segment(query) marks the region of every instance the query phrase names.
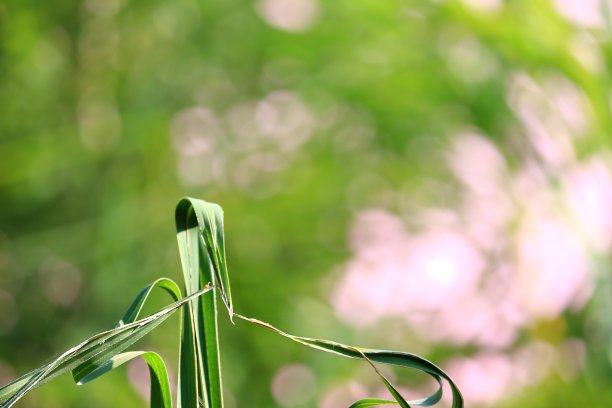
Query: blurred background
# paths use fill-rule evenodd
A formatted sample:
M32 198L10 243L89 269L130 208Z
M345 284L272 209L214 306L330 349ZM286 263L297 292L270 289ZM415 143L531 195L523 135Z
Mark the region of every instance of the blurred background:
M0 383L5 383L88 336L114 325L140 289L158 276L181 277L172 213L178 198L188 195L219 203L225 208L228 259L237 312L267 321L291 333L371 347L406 350L426 356L448 371L461 387L469 407L609 406L612 401L612 112L612 2L605 0L333 0L172 0L68 0L60 1L2 0L0 8ZM308 350L255 326L231 325L220 312L223 368L227 407L345 407L359 397L386 395L367 365ZM37 390L21 402L20 407L145 407L148 372L137 362L78 389L68 375ZM174 317L136 347L160 351L176 372L178 319ZM423 375L386 369L410 398L422 396L434 387ZM149 311L168 303L163 294L156 294Z

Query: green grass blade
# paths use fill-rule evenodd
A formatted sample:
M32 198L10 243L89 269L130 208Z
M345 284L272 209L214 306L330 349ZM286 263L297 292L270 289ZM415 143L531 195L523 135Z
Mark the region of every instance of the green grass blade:
M223 403L218 334L216 290L190 304L183 326L181 337L179 377L179 407L191 407L198 402L207 408L223 408ZM179 201L175 212L178 244L187 294L205 284L211 283L218 287L225 305L230 311L232 306L225 260L224 247L218 244L218 238L223 235L222 212L219 206L199 200L186 198Z
M177 205L175 214L177 233L184 241L184 232L194 229L199 232L196 238L200 240L208 259L202 258L203 265L210 261L213 275L211 281L220 288L222 299L231 316L233 308L231 289L226 260L224 231L223 210L219 205L194 198L182 198ZM181 256L183 265L189 263L189 253L194 253L194 242L189 242L190 251ZM193 276L184 274L186 281L192 283L192 289L197 287L193 285L195 281Z
M234 315L241 319L264 327L276 333L306 346L316 349L350 358L363 359L370 363L380 377L382 382L389 390L400 406L404 407L412 405L421 406L430 406L438 402L442 396L442 389L441 378L445 379L450 385L453 396L452 408L463 408L463 398L457 386L445 372L434 364L423 358L410 353L394 351L365 349L346 345L333 341L295 336L284 332L267 323L235 313ZM439 384L438 390L428 397L413 401L407 402L376 368L372 363L373 362L395 365L420 370L432 376Z
M306 338L287 334L266 323L236 314L233 310L225 254L223 228L223 213L219 206L199 200L186 198L180 201L177 207L177 230L185 279L192 279L193 271L198 268L194 263L199 263L202 281L211 281L216 285L220 292L231 319L235 315L244 320L261 325L306 346L352 358L364 359L372 366L397 403L403 408L409 408L411 404L418 406L430 406L438 402L442 396L442 378L449 382L453 396L453 408L463 408L463 398L457 386L445 372L427 360L413 354L393 351L363 349L325 340ZM204 386L208 392L204 406L212 408L222 407L222 399L214 400L221 389L220 367L218 363L217 314L216 304L213 296L203 297L199 306L200 315L195 326L196 340L203 340L200 344L200 358L204 367ZM389 381L378 371L373 362L397 365L422 371L430 375L437 381L439 386L436 392L426 398L407 402ZM196 257L193 242L195 231L199 233L202 246ZM186 288L191 283L186 281Z
M221 371L220 360L220 353L218 335L218 315L216 297L216 290L209 296L203 297L198 305L197 316L197 336L199 340L199 353L203 370L203 381L205 389L204 395L207 399L205 400L208 405L204 405L204 407L217 408L223 408ZM202 265L202 276L204 280L214 279L209 262ZM205 256L201 250L200 252L201 260Z
M95 335L73 347L54 359L29 373L8 384L0 389L0 408L9 408L28 392L60 375L77 367L89 361L95 364L101 364L121 352L157 327L183 305L192 300L213 289L207 288L170 305L151 315L142 319Z
M119 326L136 321L148 297L154 288L159 288L164 290L170 294L174 301L179 301L182 297L180 288L172 279L166 278L159 278L148 285L138 293L134 300L118 323Z
M160 356L150 352L122 352L128 347L155 328L181 306L185 306L181 318L178 388L178 408L223 408L222 388L218 333L216 296L218 291L232 321L233 316L264 327L305 346L346 357L365 360L372 367L396 401L373 398L360 399L349 408L362 408L385 404L397 404L404 408L415 406L432 406L442 398L442 381L446 380L450 385L453 396L452 408L463 408L463 398L457 386L445 372L424 358L405 352L359 348L331 341L290 335L264 322L234 313L225 253L222 209L218 205L186 197L179 202L175 211L178 243L185 287L183 293L174 281L164 278L154 281L139 293L115 328L94 336L40 367L0 389L0 408L9 408L30 390L69 370L73 370L74 379L81 384L94 379L136 357L143 357L149 366L151 377L151 408L167 408L172 406L166 368ZM439 385L435 393L423 399L407 401L378 369L374 363L380 363L420 370L434 378ZM149 317L137 320L150 293L157 287L166 290L177 301Z
M422 400L411 402L413 405L430 406L436 403L440 400L442 395L441 380L442 378L447 381L450 386L453 398L452 408L463 408L464 404L463 397L458 387L450 377L440 368L431 362L419 356L410 353L398 351L381 350L361 349L366 356L372 361L380 363L393 365L420 370L427 373L435 379L440 385L437 392Z
M398 404L403 408L410 408L410 405L403 397L388 380L378 369L373 363L367 356L364 352L359 349L355 348L359 353L363 359L367 361L371 367L372 367L387 389L395 399Z
M349 408L365 408L388 404L397 404L397 402L383 399L375 398L367 398L360 400L353 403Z
M196 343L193 325L194 318L192 315L193 311L190 304L185 309L182 317L181 324L179 355L177 406L179 408L196 407L199 400L199 377L198 358L196 352Z
M410 408L410 405L403 397L388 380L385 376L380 373L372 363L372 365L376 372L383 383L388 390L395 399L398 404L403 408ZM363 357L366 359L367 361L367 357Z
M177 408L187 408L197 406L205 387L201 382L203 371L200 358L197 351L198 338L196 336L196 311L200 302L192 302L187 305L182 317L180 339ZM181 201L177 207L176 212L177 238L186 294L196 292L200 284L199 261L193 254L197 255L198 241L198 224L195 215L186 202Z
M168 380L167 371L164 362L158 354L151 352L136 351L113 355L110 359L103 361L96 359L89 360L72 370L73 378L78 385L85 384L132 359L138 357L142 357L148 365L150 373L151 408L172 408L172 402ZM117 327L134 322L140 314L145 303L153 289L160 288L168 292L175 301L179 301L182 296L179 286L172 280L167 278L158 278L139 292L128 309L118 323Z
M74 376L75 380L78 385L83 385L128 362L136 358L140 357L144 359L148 366L150 375L150 408L172 408L172 400L167 370L162 358L157 353L141 351L133 351L118 354L107 360L101 365L87 363L81 366L81 371Z
M202 247L206 249L208 256L212 263L211 268L215 275L215 280L221 289L222 298L226 306L231 318L233 313L233 307L231 295L231 290L226 260L223 219L223 209L217 204L198 202L195 208L196 213L201 213L200 218L204 221L203 232L201 236L202 242Z

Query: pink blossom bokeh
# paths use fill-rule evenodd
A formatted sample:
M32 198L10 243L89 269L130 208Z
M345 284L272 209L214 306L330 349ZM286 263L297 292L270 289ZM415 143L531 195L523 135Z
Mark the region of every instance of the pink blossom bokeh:
M480 351L470 356L459 355L448 363L449 371L454 372L468 402L487 407L519 391L529 383L545 378L553 367L552 360L569 361L574 370L580 370L581 358L559 358L564 353L561 346L530 338L520 340L520 335L541 323L562 320L564 313L581 309L592 296L595 277L592 256L608 252L612 244L612 163L608 152L602 151L578 155L577 145L588 135L588 110L579 91L567 79L547 77L539 81L519 72L508 83L508 103L518 121L514 147L503 149L486 136L470 131L453 136L447 155L447 166L458 192L453 206L420 208L415 222L409 223L405 216L385 208L365 208L355 214L349 237L352 251L332 294L332 301L336 314L350 326L375 326L381 319L392 318L404 322L421 341L455 347L470 346ZM538 361L538 370L524 371ZM574 350L583 347L579 341L574 341ZM545 362L533 359L551 357Z

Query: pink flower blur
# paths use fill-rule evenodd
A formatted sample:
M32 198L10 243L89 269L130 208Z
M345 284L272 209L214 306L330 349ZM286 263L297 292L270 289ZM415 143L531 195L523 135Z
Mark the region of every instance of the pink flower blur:
M454 208L422 208L416 224L409 225L401 216L380 208L364 209L356 214L349 236L353 255L345 265L332 295L332 302L338 317L352 326L371 326L386 318L402 319L412 332L426 342L476 346L481 351L471 358L457 358L449 364L469 402L487 407L533 382L543 379L552 367L550 356L557 352L567 356L569 369L560 374L568 376L582 365L578 346L567 347L568 352L538 342L516 349L519 331L543 320L558 319L565 311L580 309L592 296L594 281L590 255L610 251L612 243L612 161L603 153L577 160L574 143L583 137L588 125L581 107L581 95L567 80L556 78L548 79L543 86L522 73L509 84L509 101L524 129L527 143L519 144L519 160L510 168L503 154L491 140L474 132L462 133L455 137L448 155L448 164L461 189ZM527 370L536 360L540 366Z

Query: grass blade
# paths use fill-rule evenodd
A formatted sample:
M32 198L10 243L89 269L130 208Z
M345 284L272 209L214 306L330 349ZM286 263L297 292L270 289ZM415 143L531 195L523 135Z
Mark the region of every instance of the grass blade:
M395 401L386 400L377 398L367 398L355 402L348 408L365 408L388 404L397 404L397 402Z
M442 380L448 381L452 392L452 408L463 408L463 398L457 386L447 374L433 363L414 354L397 351L366 349L327 340L295 336L284 332L267 323L234 313L226 260L223 227L223 212L220 206L197 199L185 198L178 202L175 214L178 244L185 286L182 292L175 282L166 278L157 279L139 293L115 328L95 335L42 366L0 389L0 408L9 408L29 391L71 369L78 384L83 384L94 379L134 358L141 357L147 362L151 376L151 408L170 408L172 404L166 366L157 353L140 351L122 352L128 347L155 328L182 306L181 323L177 404L179 408L223 408L216 300L218 291L231 321L235 315L245 321L262 326L289 339L311 348L351 358L365 360L373 369L395 400L367 398L354 402L350 408L364 408L384 404L397 404L403 408L414 406L432 406L442 398ZM423 399L407 401L378 369L374 363L388 364L419 370L433 377L439 383L436 392ZM137 320L153 288L161 288L168 292L176 301L153 315Z
M151 315L140 320L135 321L95 335L73 347L35 370L0 388L0 408L9 408L28 392L60 375L88 362L99 365L121 352L157 327L183 305L192 300L213 289L207 288L170 305Z
M193 302L189 307L184 322L181 336L179 378L179 407L192 407L200 403L206 408L223 408L222 386L218 334L216 290ZM175 214L177 233L177 238L187 293L198 289L205 282L218 286L224 303L231 315L232 306L223 245L223 214L221 208L217 205L194 199L186 198L178 202Z
M453 396L452 408L463 408L463 398L457 386L444 371L426 359L410 353L397 351L365 349L346 345L333 341L296 336L286 333L267 323L235 313L234 315L242 320L259 325L296 342L312 348L346 357L366 360L374 369L400 406L404 407L412 405L419 406L432 406L442 398L442 379L446 380L450 385ZM436 392L426 398L413 401L405 401L401 395L381 373L374 366L373 362L388 364L415 369L427 373L437 381L439 386Z
M136 358L140 357L144 359L148 366L150 375L150 404L151 408L172 408L172 400L167 370L162 358L157 353L141 351L132 351L115 355L101 365L97 365L88 363L80 366L80 371L75 374L73 370L74 378L78 385L83 385L120 366Z
M463 398L457 386L447 374L428 360L410 353L393 351L364 349L326 340L308 338L290 335L264 322L234 313L232 304L228 273L225 258L222 209L218 205L191 198L185 198L180 201L176 208L177 233L186 286L194 288L198 285L194 280L195 270L199 269L203 281L210 280L218 288L231 320L235 315L243 320L263 326L294 341L309 347L351 358L364 359L371 365L383 383L401 407L409 408L411 404L417 406L430 406L438 402L442 396L442 379L446 380L450 385L453 396L452 408L463 408ZM200 339L200 360L205 368L202 374L203 386L207 391L204 406L208 408L220 408L224 405L220 395L221 385L217 325L217 312L214 294L203 297L198 305L201 313L195 326L196 340ZM432 376L437 382L439 386L436 392L425 398L408 402L378 370L373 362L395 365L420 370ZM195 234L199 235L201 246L197 252L193 243Z
M172 279L166 278L158 278L139 292L130 306L118 323L119 326L135 321L138 317L148 297L154 288L159 288L163 289L171 295L174 301L179 301L182 297L180 288Z

